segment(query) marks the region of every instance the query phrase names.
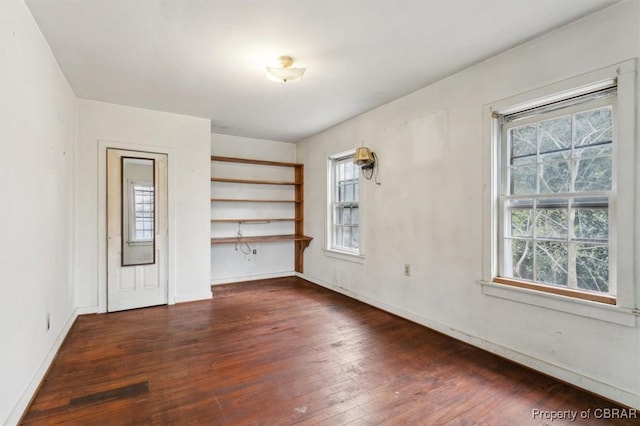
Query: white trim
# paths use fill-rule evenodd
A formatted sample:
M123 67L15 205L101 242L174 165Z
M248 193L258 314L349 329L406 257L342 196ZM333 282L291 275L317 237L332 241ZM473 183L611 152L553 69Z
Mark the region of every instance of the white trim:
M618 283L630 283L626 285L618 285L617 290L618 305L630 308L640 308L640 219L640 183L638 166L640 162L636 162L636 156L640 155L640 145L638 145L638 128L640 124L636 101L638 95L636 83L636 60L630 60L621 65L618 77L617 122L618 139L617 152L614 162L618 175L617 179L618 185L616 189L617 214L616 221L618 240L615 248L618 252L616 270Z
M594 378L586 376L570 369L539 359L491 341L474 336L447 324L435 321L416 313L354 292L327 282L296 272L297 276L310 282L342 294L416 323L471 345L548 375L575 386L630 407L640 408L640 395L624 389L617 388Z
M580 96L593 92L608 89L616 86L616 78L606 78L603 80L585 84L578 87L552 94L551 96L543 96L534 100L525 102L515 105L511 105L506 108L500 109L499 113L504 116L526 110L537 108L547 104L551 104L568 99Z
M637 327L637 317L640 313L635 313L632 309L619 307L618 306L549 293L518 287L505 285L484 281L476 282L481 285L483 294L548 309L599 320L634 328Z
M558 99L566 97L567 95L574 96L591 91L595 90L599 87L604 87L609 84L614 79L618 78L622 75L630 73L635 73L636 63L634 58L626 61L606 67L536 89L494 102L484 106L485 111L494 112L494 111L506 114L527 107L533 107L539 105L541 100L556 96Z
M181 303L206 300L212 299L213 295L211 291L200 293L193 293L182 295L175 295L175 303Z
M98 313L107 313L107 251L106 236L107 232L106 225L106 185L107 181L106 170L106 155L109 148L162 154L166 154L168 171L167 191L168 195L167 206L168 210L167 215L168 238L167 245L167 301L168 305L176 304L175 285L175 258L176 254L174 249L175 241L175 176L172 172L175 168L175 149L170 147L136 144L107 140L97 140L98 146L98 185L97 189L98 205L98 292Z
M95 314L99 313L99 307L96 305L92 306L88 306L78 307L76 308L77 314L78 315Z
M19 399L5 420L5 425L17 425L26 410L31 402L47 372L55 358L70 329L79 315L81 314L82 309L76 307L57 336L45 358L41 362L39 367L32 377Z
M286 277L295 276L295 271L285 271L281 272L262 274L248 275L232 277L224 278L219 278L211 281L212 286L239 282L248 281L276 278L281 278Z
M341 251L333 249L323 249L324 254L325 256L333 258L351 262L360 264L364 264L365 260L365 256L359 254Z

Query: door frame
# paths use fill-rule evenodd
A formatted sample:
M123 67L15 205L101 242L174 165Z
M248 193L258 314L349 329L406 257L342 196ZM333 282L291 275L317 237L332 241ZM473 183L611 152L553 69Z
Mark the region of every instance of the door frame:
M167 154L167 172L168 176L167 185L167 279L167 305L175 305L175 246L174 193L175 185L174 174L175 148L150 145L145 145L106 140L98 140L98 246L98 313L107 313L107 264L108 260L107 243L107 149L115 149L162 154Z

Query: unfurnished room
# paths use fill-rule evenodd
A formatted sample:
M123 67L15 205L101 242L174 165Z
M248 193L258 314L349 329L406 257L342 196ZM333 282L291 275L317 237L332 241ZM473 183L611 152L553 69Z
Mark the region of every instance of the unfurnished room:
M640 425L640 81L640 0L446 0L132 1L0 0L0 421L2 425L97 424L322 425Z

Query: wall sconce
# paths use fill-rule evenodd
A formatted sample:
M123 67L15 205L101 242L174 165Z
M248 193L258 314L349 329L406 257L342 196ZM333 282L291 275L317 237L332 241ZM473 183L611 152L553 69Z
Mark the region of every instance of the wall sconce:
M378 161L376 154L366 147L360 147L356 149L353 160L354 164L355 164L361 167L364 179L370 180L375 176L375 183L380 186L380 182L377 181L377 172L376 165Z

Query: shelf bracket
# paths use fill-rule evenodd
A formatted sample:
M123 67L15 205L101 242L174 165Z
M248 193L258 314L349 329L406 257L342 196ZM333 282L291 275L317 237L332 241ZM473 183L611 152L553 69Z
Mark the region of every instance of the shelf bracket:
M300 240L295 241L295 271L303 274L303 265L304 263L303 258L303 254L304 250L308 247L311 241L310 239Z

